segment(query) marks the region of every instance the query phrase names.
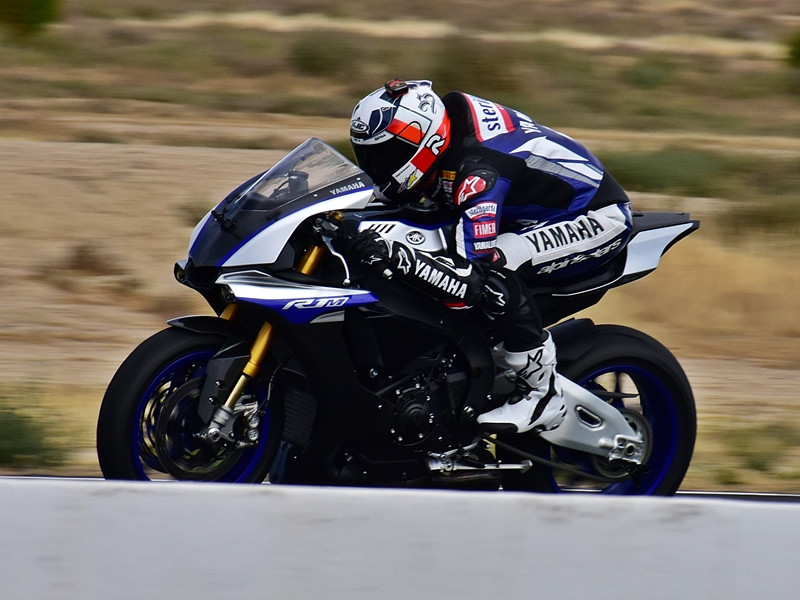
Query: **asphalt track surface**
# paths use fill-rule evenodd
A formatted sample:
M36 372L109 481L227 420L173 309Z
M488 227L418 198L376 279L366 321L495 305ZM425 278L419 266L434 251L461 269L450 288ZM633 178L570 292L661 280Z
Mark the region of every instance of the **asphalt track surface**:
M800 494L763 492L729 492L711 491L679 490L675 495L676 497L698 499L734 500L745 501L792 503L800 503ZM23 476L7 475L0 476L0 480L12 480L73 481L102 481L102 478L78 477L34 476Z

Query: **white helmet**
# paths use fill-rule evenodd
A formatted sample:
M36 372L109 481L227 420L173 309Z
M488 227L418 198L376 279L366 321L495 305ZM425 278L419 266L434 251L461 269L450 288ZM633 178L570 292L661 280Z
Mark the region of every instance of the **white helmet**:
M402 192L414 188L431 170L438 157L449 147L451 136L449 119L442 101L433 91L430 81L406 81L397 79L389 82L360 101L354 109L350 127L350 135L358 165L374 180L377 195L396 200Z

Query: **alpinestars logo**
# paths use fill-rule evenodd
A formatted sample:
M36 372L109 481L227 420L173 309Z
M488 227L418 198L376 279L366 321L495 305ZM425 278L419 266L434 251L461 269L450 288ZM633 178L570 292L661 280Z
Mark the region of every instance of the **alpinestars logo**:
M409 250L402 245L398 244L399 247L396 254L397 265L396 269L407 275L411 272L412 264L409 254Z
M519 377L525 380L530 385L535 385L539 383L539 381L531 382L531 380L536 374L540 374L543 368L542 357L543 359L544 350L539 348L534 355L529 353L526 366L518 372Z
M483 192L487 188L486 180L478 176L468 176L459 187L456 200L456 204L459 205L466 203L471 198Z
M620 247L622 243L619 239L608 245L587 253L582 253L564 258L564 259L555 261L547 265L542 266L537 273L539 275L546 275L569 266L578 264L587 260L594 258L601 258Z
M506 305L506 300L505 296L502 292L498 291L487 285L483 286L483 293L486 300L488 300L489 305L496 307L500 309L504 309Z

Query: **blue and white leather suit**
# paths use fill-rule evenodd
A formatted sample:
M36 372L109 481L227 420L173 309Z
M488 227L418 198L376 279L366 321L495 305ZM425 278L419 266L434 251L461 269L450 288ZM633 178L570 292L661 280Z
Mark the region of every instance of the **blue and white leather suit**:
M431 200L454 204L457 218L452 231L450 255L434 257L397 245L391 254L406 254L400 264L417 264L421 261L467 283L459 294L449 294L423 280L414 283L414 268L405 272L410 283L455 308L478 304L495 316L507 348L523 350L539 342L542 336L541 320L522 282L541 283L550 278L573 280L588 276L622 250L629 239L632 224L630 203L623 189L588 150L566 135L540 125L526 115L493 102L460 92L452 92L443 98L452 126L452 143L438 164L435 176L422 190Z

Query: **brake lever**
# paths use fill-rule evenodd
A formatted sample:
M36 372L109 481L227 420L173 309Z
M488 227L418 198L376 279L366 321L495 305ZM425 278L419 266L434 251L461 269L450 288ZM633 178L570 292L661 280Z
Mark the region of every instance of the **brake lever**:
M350 286L351 282L350 270L345 257L334 248L332 242L333 235L339 231L339 227L337 224L325 219L319 218L315 224L315 231L332 255L336 257L341 263L345 272L345 278L342 285ZM383 257L375 255L368 258L362 261L366 264L383 263L384 268L381 273L382 277L387 280L392 279L394 273L389 267Z
M341 284L348 287L351 285L351 279L349 267L346 260L342 254L335 250L332 244L330 235L322 235L320 236L323 243L331 254L337 258L341 263L345 272L345 278Z

